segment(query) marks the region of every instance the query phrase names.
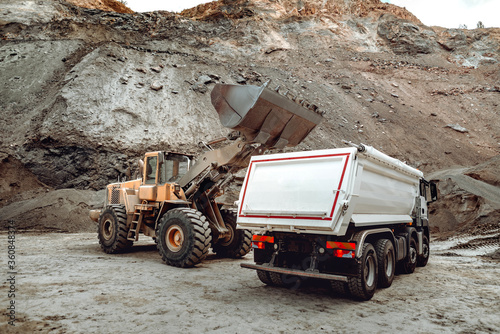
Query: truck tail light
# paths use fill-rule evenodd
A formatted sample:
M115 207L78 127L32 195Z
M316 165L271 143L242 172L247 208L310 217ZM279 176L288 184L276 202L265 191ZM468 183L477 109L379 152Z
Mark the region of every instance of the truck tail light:
M261 249L265 249L265 243L263 242L252 242L252 248Z
M335 249L333 253L334 256L340 258L353 258L355 257L355 253L354 251L338 249Z
M268 236L257 235L253 235L252 240L252 248L263 249L267 248L266 247L266 243L274 243L274 237Z
M356 243L340 242L331 241L327 241L326 246L327 249L333 249L333 256L340 258L354 258L355 256Z

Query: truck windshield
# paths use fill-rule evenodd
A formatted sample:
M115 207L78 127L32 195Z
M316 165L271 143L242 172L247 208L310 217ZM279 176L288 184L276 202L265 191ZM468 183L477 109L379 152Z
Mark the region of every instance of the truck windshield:
M167 153L165 159L165 160L161 169L160 183L170 182L176 182L185 174L186 174L189 169L190 160L188 156L182 155L183 154Z

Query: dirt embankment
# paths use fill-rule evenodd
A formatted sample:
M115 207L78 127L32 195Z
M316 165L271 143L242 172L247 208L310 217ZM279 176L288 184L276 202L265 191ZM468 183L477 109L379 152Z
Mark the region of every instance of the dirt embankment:
M91 9L97 9L105 11L130 14L135 12L126 6L126 1L108 0L67 0L67 2L80 7Z

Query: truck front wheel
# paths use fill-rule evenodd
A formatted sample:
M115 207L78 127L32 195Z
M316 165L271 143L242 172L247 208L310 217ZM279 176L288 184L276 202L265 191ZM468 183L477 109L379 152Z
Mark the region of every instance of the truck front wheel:
M378 279L378 287L383 288L390 287L393 281L395 273L395 253L393 243L388 239L381 239L377 241L375 246L377 255L379 276Z
M189 208L177 208L169 211L160 219L157 231L157 247L162 258L169 265L180 267L191 267L201 262L207 256L210 246L211 238L209 225L202 213L196 210Z
M356 277L348 277L348 288L352 296L361 300L368 300L372 298L377 287L378 271L377 255L375 249L372 244L366 242L363 246L362 256L359 263L357 264Z
M118 253L123 251L132 246L132 241L127 240L127 235L128 231L127 224L127 214L124 205L108 207L99 215L98 234L99 244L106 253Z
M417 266L422 267L426 266L426 265L428 262L430 254L430 246L428 237L424 235L423 237L422 254L418 257L417 262Z

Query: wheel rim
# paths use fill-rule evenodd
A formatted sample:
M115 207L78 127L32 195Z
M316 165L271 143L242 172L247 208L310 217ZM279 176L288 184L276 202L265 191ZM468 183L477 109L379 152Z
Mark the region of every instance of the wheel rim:
M417 257L417 253L416 248L412 247L410 249L410 262L412 263L416 263Z
M423 258L425 258L429 257L429 246L426 244L424 244L423 247Z
M385 262L385 272L387 277L391 277L394 267L393 268L394 259L393 254L392 252L388 252L386 255Z
M365 269L364 276L366 284L369 287L373 286L375 279L375 262L373 257L369 255L366 259L365 264Z
M230 224L226 224L226 226L228 230L228 234L221 240L220 244L223 246L227 246L231 244L235 236L235 232L233 228Z
M105 240L110 240L113 234L113 222L111 219L107 219L103 222L102 229L102 234Z
M177 252L181 249L184 242L184 234L182 230L179 226L175 225L168 227L165 239L165 241L167 246L169 250L173 252Z

